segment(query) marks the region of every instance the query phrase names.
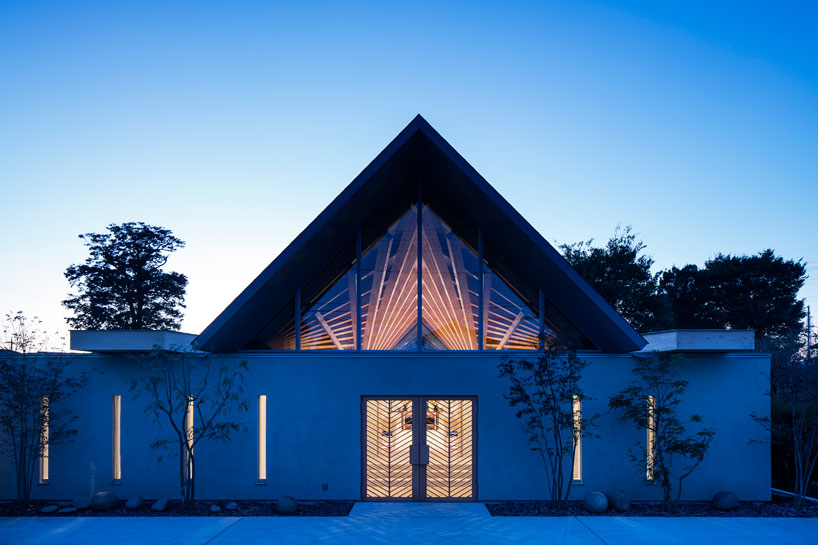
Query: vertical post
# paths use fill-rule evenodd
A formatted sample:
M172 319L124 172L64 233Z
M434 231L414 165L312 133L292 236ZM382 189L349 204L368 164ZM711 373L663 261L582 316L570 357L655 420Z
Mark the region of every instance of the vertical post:
M423 233L422 226L422 183L420 178L418 178L417 197L417 304L418 308L417 317L417 339L418 351L422 351L422 258Z
M478 351L483 351L484 347L484 279L483 264L484 260L483 241L483 232L479 228L478 233L478 306Z
M812 343L812 324L810 320L809 307L808 305L807 310L807 361L809 361L809 357L810 355L809 350Z
M295 347L296 351L301 351L301 290L297 289L295 297L295 307L294 311L295 315L294 319L295 321L295 341L296 345Z
M362 314L361 310L362 280L362 267L361 263L362 247L362 238L361 229L358 229L356 236L356 288L355 301L356 323L356 340L355 342L356 350L362 350Z
M545 312L545 305L544 294L541 288L538 290L539 296L539 323L538 348L543 351L544 347L544 338L545 322L544 318Z

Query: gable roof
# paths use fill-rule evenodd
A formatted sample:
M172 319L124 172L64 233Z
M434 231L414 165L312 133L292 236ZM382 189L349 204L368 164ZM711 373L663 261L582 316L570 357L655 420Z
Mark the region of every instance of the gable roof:
M546 315L561 314L603 352L622 353L640 349L647 343L488 182L422 118L419 114L196 339L198 348L214 352L234 352L244 347L283 309L292 304L294 294L307 283L317 295L317 287L326 286L354 261L356 233L361 229L362 247L366 247L380 237L393 221L417 200L420 185L423 199L469 244L477 248L477 231L482 229L485 246L485 257L496 271L521 287L528 301L536 301L541 288L548 303Z

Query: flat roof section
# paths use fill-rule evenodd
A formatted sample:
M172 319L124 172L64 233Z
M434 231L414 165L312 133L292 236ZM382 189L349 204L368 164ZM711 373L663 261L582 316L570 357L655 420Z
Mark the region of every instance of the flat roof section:
M71 330L70 335L70 349L98 353L120 353L149 352L155 350L170 350L193 351L191 344L197 335L173 331L133 330Z
M635 353L639 354L657 351L662 352L719 352L750 351L755 350L755 330L725 329L692 329L686 330L678 329L641 334L649 344Z

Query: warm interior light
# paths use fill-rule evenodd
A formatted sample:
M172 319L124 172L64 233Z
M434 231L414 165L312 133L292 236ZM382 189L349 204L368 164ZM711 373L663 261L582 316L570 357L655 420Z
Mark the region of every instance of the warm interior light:
M41 437L41 445L39 463L39 483L46 484L49 479L49 420L50 416L49 405L49 397L43 396L41 400L41 420L42 424Z
M112 466L113 480L118 482L121 478L121 453L120 449L121 441L121 431L120 427L121 411L121 395L113 395L112 420Z
M188 479L193 479L193 461L190 455L194 440L194 401L192 397L189 397L186 409L185 420L185 434L187 443L187 447L185 450L185 455L188 474Z
M581 400L578 395L573 395L572 408L574 427L576 435L574 439L573 478L574 481L582 481L582 450L581 427L582 415Z
M647 444L646 461L647 459L646 476L647 480L654 480L655 448L656 425L655 410L655 397L649 394L647 404L648 411L647 434Z
M265 481L267 473L266 460L266 414L267 410L266 403L266 395L259 395L258 398L258 481Z

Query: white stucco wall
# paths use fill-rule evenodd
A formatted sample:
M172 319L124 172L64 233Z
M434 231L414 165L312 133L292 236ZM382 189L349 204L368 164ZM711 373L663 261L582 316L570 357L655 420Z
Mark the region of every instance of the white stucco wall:
M479 500L546 499L545 473L538 456L529 449L519 422L503 397L507 383L497 377L497 354L354 354L304 353L213 356L214 363L235 366L243 358L249 365L244 391L253 408L239 417L249 429L226 444L202 444L197 447L197 498L274 499L287 494L302 499L361 499L361 395L477 395L477 467ZM91 370L91 384L71 401L80 431L75 443L52 447L49 485L34 485L33 498L65 499L110 489L122 498L137 494L147 497L178 496L177 460L165 453L148 448L158 431L150 415L143 413L144 399L133 400L126 381L137 372L135 363L123 356L74 355L74 370ZM717 432L705 461L686 482L684 499L709 499L718 490L733 489L743 501L770 499L770 446L747 443L751 439L763 439L766 433L748 417L750 413L768 414L767 380L769 356L755 353L689 355L691 362L679 370L690 385L682 413L698 412ZM626 488L634 499L659 499L661 490L645 482L628 457L628 447L645 434L618 422L607 408L607 397L631 381L632 356L588 353L582 355L592 363L584 373L583 388L597 400L586 402L584 411L602 413L599 431L603 438L583 440L583 483L573 489L573 497L581 499L587 491ZM256 484L256 397L267 394L267 485ZM111 401L114 394L122 394L122 482L111 485L112 447ZM13 461L5 455L0 462L0 498L14 498Z

